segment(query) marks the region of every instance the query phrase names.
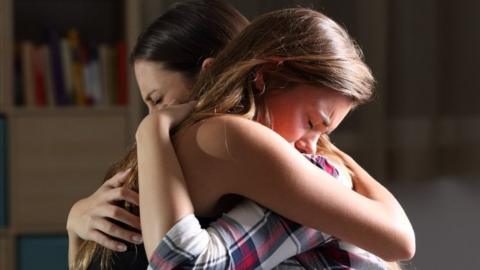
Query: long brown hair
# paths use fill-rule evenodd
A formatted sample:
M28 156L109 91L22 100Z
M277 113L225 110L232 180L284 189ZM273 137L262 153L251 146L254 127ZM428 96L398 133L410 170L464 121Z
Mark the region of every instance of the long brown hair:
M268 85L281 85L288 86L297 83L305 83L327 87L339 92L343 95L350 97L357 105L369 100L372 95L374 80L370 70L364 62L362 52L342 27L326 16L316 11L302 8L294 8L270 12L256 19L221 52L207 72L202 73L192 92L192 98L198 101L195 110L183 125L188 125L215 114L237 114L249 119L256 120L262 116L263 108L262 95L257 94L273 89ZM265 77L266 91L258 91L253 83L257 70L262 70Z
M188 0L173 4L168 10L145 29L140 35L131 56L131 61L144 60L161 63L165 69L175 72L179 72L188 80L195 80L204 60L209 57L215 57L249 22L237 9L221 0ZM99 258L101 269L110 269L114 252L92 241L85 241L81 246L70 269L81 270L87 270L94 258ZM104 182L119 172L132 168L125 186L138 192L138 172L136 150L135 144L123 159L111 166L104 178ZM118 205L138 215L138 208L123 202Z

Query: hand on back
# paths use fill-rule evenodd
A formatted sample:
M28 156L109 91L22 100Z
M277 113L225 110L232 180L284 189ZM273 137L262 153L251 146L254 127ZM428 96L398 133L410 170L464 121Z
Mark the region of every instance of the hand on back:
M70 211L67 222L67 230L74 233L80 238L84 240L91 240L109 249L116 251L125 251L126 247L119 239L139 245L142 241L141 234L124 228L111 221L114 220L125 224L133 228L140 230L140 218L121 207L115 205L115 202L122 201L126 201L135 205L139 205L139 200L138 193L124 186L129 171L127 170L116 174L105 182L102 186L90 196L80 200L73 205Z

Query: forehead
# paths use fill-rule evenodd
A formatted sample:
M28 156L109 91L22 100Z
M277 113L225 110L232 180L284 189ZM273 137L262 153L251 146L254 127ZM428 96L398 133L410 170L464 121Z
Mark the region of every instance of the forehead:
M167 69L160 63L149 61L143 60L139 60L134 63L134 70L136 78L138 84L143 98L146 98L147 95L153 91L157 94L165 95L170 92L177 91L184 88L188 85L187 80L183 74L179 72L173 71Z
M348 97L336 91L326 87L302 84L296 87L291 91L289 96L285 97L290 106L296 106L315 114L326 124L336 126L345 116L351 109L353 105L353 101Z
M353 105L353 101L348 97L338 92L327 87L312 85L304 84L300 84L289 91L291 94L290 99L298 101L305 104L309 104L306 106L311 106L320 107L324 109L331 110L336 108L340 105Z

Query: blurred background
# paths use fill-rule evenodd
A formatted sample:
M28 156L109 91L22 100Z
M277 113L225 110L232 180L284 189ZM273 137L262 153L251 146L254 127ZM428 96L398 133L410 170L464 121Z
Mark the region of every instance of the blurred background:
M65 224L69 209L75 201L92 193L100 185L108 167L121 158L133 141L137 124L147 111L141 102L127 57L140 31L157 17L175 0L0 0L0 269L66 269L67 243ZM406 210L416 231L417 253L405 269L475 269L480 266L478 251L480 216L478 209L480 205L480 84L479 80L480 46L480 1L410 0L326 0L322 1L268 0L229 0L232 4L250 19L270 10L298 6L314 8L323 12L344 26L360 45L377 81L375 100L352 113L333 135L333 141L353 157L394 193ZM107 74L102 85L97 85L94 77L90 82L90 89L74 87L71 93L51 91L59 79L57 66L45 66L42 56L62 61L61 52L67 48L78 51L77 57L70 60L73 70L93 70L92 65ZM99 95L93 88L103 89ZM74 76L68 80L75 82Z

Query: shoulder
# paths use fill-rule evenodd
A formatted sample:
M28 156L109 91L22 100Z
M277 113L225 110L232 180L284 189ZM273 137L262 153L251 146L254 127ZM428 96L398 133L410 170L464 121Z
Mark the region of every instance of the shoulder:
M185 129L179 137L178 144L188 146L189 149L196 148L216 157L225 158L232 158L232 155L242 155L251 151L278 146L278 144L283 144L288 148L288 143L279 135L269 128L257 122L235 115L221 115L223 116L211 117L201 121Z
M267 134L271 135L275 133L270 129L255 121L247 119L243 117L236 115L221 115L223 116L212 117L204 120L198 124L199 131L204 132L217 136L224 136L226 131L230 135L246 136L254 132L260 132L260 134Z

